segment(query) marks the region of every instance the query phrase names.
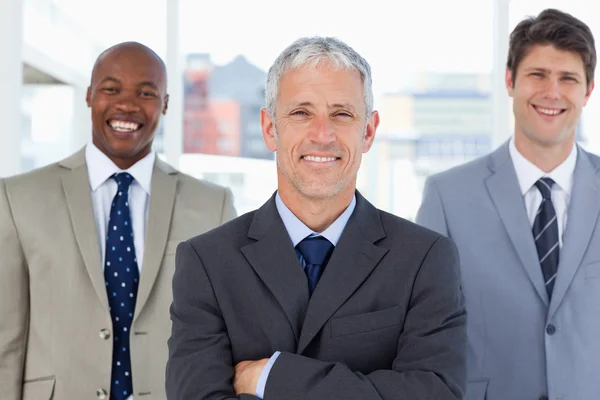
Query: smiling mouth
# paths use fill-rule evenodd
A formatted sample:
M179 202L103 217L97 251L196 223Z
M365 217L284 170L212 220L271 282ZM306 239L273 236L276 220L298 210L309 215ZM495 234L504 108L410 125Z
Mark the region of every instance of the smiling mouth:
M551 117L557 116L563 114L566 110L567 109L559 108L549 108L533 105L532 105L535 110L540 114Z
M319 163L323 163L332 162L339 160L339 158L337 157L327 157L309 156L302 156L302 159L308 161Z
M139 123L131 121L124 121L113 119L106 122L111 128L113 130L120 133L131 133L137 131L144 125Z

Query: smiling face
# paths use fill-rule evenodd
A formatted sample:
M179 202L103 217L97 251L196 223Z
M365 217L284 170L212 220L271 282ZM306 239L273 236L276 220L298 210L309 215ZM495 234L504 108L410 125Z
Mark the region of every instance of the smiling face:
M278 191L282 197L300 197L310 200L318 200L338 198L344 200L353 195L355 189L357 173L362 159L362 153L366 153L372 145L379 119L377 112L373 112L367 120L362 79L359 72L352 70L337 70L328 65L319 64L317 67L307 66L291 70L283 75L280 81L276 107L276 117L274 121L266 109L261 110L261 122L263 129L263 136L269 150L277 152L278 179Z
M515 119L515 139L521 146L536 146L546 147L559 145L568 148L572 147L575 137L575 131L583 108L587 103L594 86L593 82L587 83L584 65L580 56L576 53L559 50L551 45L534 45L520 62L515 79L507 68L506 75L506 84L509 94L513 99L513 107Z
M86 101L92 112L92 142L122 169L128 168L150 152L155 133L162 115L166 114L168 101L166 90L166 75L164 66L157 57L141 45L128 44L112 48L98 60L92 74L92 83L88 89Z

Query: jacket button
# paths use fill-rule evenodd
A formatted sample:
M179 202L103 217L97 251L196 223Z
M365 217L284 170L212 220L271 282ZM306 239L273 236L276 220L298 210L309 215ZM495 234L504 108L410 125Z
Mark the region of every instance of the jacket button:
M100 339L101 338L105 340L106 340L110 338L110 331L107 329L101 329L99 332Z
M97 398L101 400L103 400L107 399L107 392L103 389L98 389L96 392Z
M546 329L547 334L549 335L553 335L556 331L556 327L554 325L550 324L549 324Z

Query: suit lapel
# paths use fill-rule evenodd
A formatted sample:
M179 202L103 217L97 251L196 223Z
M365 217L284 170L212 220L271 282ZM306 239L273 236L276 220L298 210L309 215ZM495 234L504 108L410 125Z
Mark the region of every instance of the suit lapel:
M544 304L548 305L548 298L538 257L523 198L518 183L518 179L512 162L507 143L491 154L491 162L489 166L493 173L486 181L486 185L493 203L498 212L511 241L522 264L534 287Z
M302 328L297 351L298 355L302 353L330 318L367 278L383 257L387 253L388 249L376 246L375 242L385 237L378 211L356 191L357 200L356 209L348 222L340 239L310 300Z
M299 340L300 330L309 298L308 288L306 278L294 249L289 235L277 211L274 195L270 200L257 211L249 230L248 237L257 241L243 247L241 251L257 274L271 292L286 314L296 339Z
M102 257L100 248L97 228L95 222L88 172L85 162L85 154L83 150L58 164L68 169L62 176L62 184L76 240L93 286L101 302L108 312L108 300L101 262Z
M154 167L151 185L151 192L149 205L148 220L144 244L144 255L136 303L135 319L139 316L148 299L157 276L162 262L169 234L178 180L176 175L177 171L157 158Z
M566 230L563 234L563 245L561 249L559 265L549 312L549 319L554 315L565 295L579 267L588 246L597 221L600 210L600 203L598 193L600 182L596 172L597 168L592 164L587 153L578 148L578 158L574 175L574 180L570 203L568 207Z

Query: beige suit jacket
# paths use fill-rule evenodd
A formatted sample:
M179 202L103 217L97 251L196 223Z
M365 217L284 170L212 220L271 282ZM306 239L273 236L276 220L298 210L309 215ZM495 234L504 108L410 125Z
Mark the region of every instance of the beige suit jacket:
M112 350L112 327L101 261L101 253L94 216L84 150L66 159L39 170L0 181L0 397L4 400L72 400L109 398ZM165 399L165 368L167 360L167 341L171 332L169 309L172 299L172 277L174 272L176 246L182 241L216 227L236 216L230 190L192 178L177 171L157 158L153 171L144 255L135 313L131 329L132 376L135 400Z

